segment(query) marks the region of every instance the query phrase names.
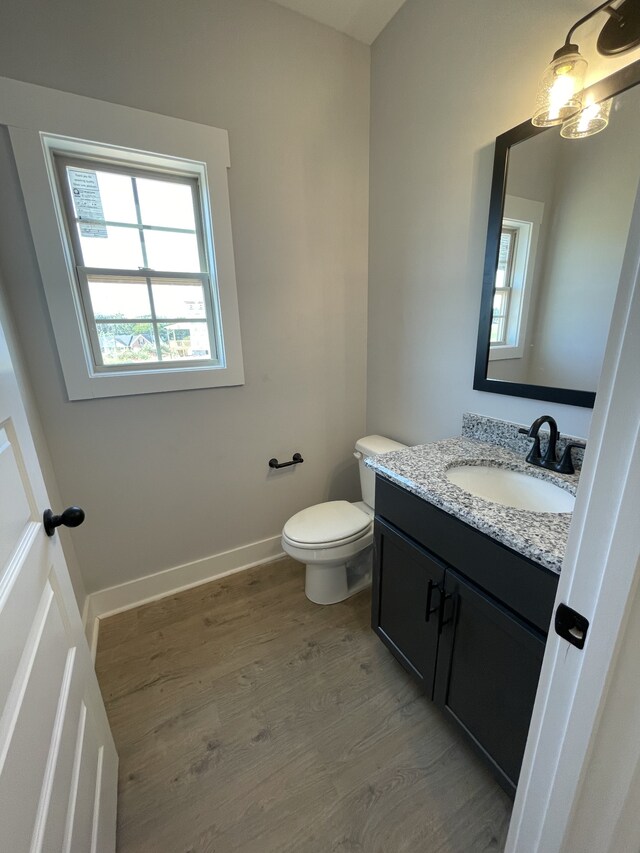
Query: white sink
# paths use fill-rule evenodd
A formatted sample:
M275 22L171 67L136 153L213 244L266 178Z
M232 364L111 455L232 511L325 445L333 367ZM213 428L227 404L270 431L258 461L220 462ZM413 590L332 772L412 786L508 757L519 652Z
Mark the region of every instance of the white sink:
M446 476L451 482L475 496L513 508L539 512L560 513L573 511L575 499L571 493L549 481L533 477L521 472L489 465L460 465L447 469Z

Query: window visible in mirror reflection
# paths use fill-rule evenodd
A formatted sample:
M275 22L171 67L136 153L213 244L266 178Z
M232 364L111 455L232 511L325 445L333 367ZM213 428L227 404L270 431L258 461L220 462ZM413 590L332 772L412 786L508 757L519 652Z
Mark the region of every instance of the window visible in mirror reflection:
M507 344L507 327L508 323L514 274L514 257L519 229L511 227L503 227L500 238L498 262L494 294L490 344Z
M482 351L484 377L499 394L501 382L522 387L503 390L546 399L590 405L598 384L640 173L640 86L635 86L616 96L611 109L611 123L605 132L581 140L565 139L554 130L522 135L522 129L512 135L504 150L505 158L496 173L494 189L505 201L502 214L491 221L491 250L494 269L491 292L486 294L485 309L492 306L496 281L497 245L506 219L535 220L525 212L515 213L509 206L510 198L544 204L544 220L541 224L531 285L525 285L531 296L527 322L520 323L526 340L521 353L510 351L506 345L494 342L489 348L489 360ZM482 340L490 341L489 322L482 328ZM553 389L548 396L541 389Z
M522 358L528 331L529 307L535 284L535 270L539 228L542 221L544 204L508 195L505 201L494 290L489 360Z

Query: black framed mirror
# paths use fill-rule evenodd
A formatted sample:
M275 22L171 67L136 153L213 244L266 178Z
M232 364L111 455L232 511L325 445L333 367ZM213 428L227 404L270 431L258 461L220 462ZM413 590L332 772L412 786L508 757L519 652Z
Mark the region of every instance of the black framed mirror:
M473 389L585 407L593 407L640 171L640 59L585 90L585 103L599 103L613 98L610 125L602 133L583 139L562 139L558 127L538 128L527 121L496 138Z

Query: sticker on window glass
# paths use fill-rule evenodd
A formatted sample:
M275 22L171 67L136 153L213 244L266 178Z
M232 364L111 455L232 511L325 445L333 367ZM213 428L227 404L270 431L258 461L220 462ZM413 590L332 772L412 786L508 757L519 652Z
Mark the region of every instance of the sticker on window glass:
M97 176L95 172L68 168L67 170L75 209L81 235L87 237L108 238L107 227L94 221L104 220L104 215ZM81 220L93 220L93 222L85 222Z

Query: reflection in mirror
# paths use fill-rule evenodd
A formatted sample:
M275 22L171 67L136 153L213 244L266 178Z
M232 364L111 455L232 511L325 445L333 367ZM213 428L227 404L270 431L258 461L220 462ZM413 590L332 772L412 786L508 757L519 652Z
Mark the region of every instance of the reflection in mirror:
M640 85L614 96L609 126L601 133L579 140L561 138L556 127L540 131L525 123L497 140L483 297L474 388L581 405L592 405L601 369L640 173Z
M604 132L579 141L563 139L558 132L545 132L510 148L510 153L495 290L488 377L494 379L596 392L640 171L640 93L637 88L616 97L611 124Z

